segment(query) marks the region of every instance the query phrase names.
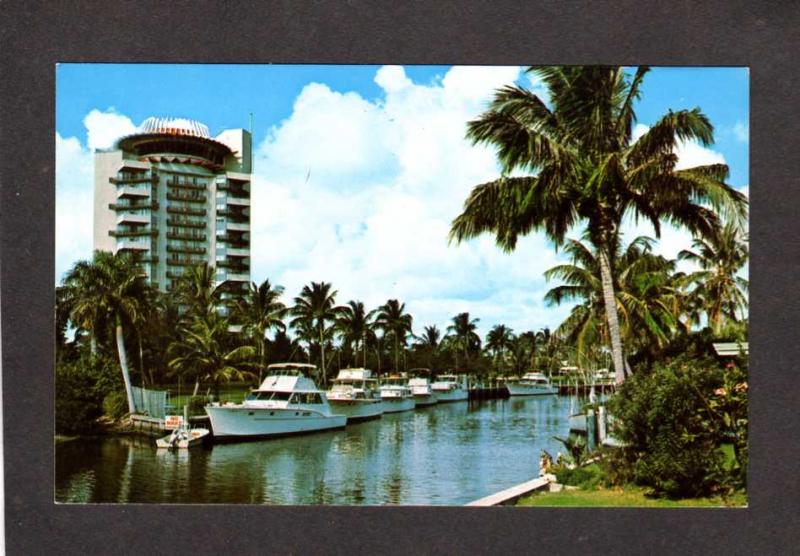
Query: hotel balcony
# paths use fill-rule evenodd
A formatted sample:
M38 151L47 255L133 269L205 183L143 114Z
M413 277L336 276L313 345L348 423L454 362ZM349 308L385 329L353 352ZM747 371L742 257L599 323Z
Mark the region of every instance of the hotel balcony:
M199 216L205 216L207 213L207 209L200 209L184 207L180 207L172 205L168 205L166 209L168 213L175 214L179 214Z
M116 250L117 252L125 250L146 251L150 250L151 246L151 243L149 239L144 241L127 239L123 239L116 242Z
M134 197L142 198L146 197L150 197L151 192L151 188L149 186L145 187L123 186L117 187L117 198Z
M111 230L108 232L109 236L116 237L139 237L148 236L155 237L159 234L157 229L146 229L126 230L122 230Z
M181 201L193 203L206 203L207 199L206 195L201 195L197 194L193 195L180 194L178 193L168 192L166 195L166 199L174 201Z
M250 279L249 274L243 273L225 273L225 280L229 281L240 282L244 282L249 283Z
M197 191L206 191L206 184L199 184L184 180L171 180L166 183L171 188L192 190Z
M157 183L157 176L137 175L133 176L111 177L110 176L109 181L112 184L128 184L153 183Z
M167 265L174 266L196 266L202 264L206 260L202 258L184 257L177 257L173 258L171 257L166 259Z
M219 243L226 243L232 245L245 246L249 246L249 240L237 234L227 234L223 232L217 234L216 241Z
M249 223L240 223L228 222L226 225L226 229L230 231L243 231L250 232L250 227Z
M250 198L243 198L227 196L226 199L228 205L239 206L243 206L250 207Z
M117 217L116 222L118 225L127 223L132 224L151 224L151 217L149 214L143 215L137 214L123 213Z
M156 201L148 203L109 203L108 206L109 209L117 211L134 210L157 210L159 207L159 203Z
M179 240L200 241L205 241L207 236L204 234L179 233L171 232L167 232L166 236L168 240L169 239Z
M206 251L205 247L176 246L168 244L166 248L167 252L181 253L192 254L204 254Z
M226 255L230 257L250 257L250 248L243 249L231 248L227 248L225 251Z
M201 221L186 219L169 218L166 225L171 226L187 228L204 229L207 227L207 222Z
M249 214L241 210L220 209L216 211L217 216L223 216L227 218L229 222L238 223L244 223L249 222Z

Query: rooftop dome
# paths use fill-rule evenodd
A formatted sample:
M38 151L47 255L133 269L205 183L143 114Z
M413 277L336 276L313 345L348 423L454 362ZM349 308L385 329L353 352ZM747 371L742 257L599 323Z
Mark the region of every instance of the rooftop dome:
M210 138L209 130L206 125L196 121L184 118L163 118L149 117L139 127L138 132L144 134L159 134L182 135L206 138Z

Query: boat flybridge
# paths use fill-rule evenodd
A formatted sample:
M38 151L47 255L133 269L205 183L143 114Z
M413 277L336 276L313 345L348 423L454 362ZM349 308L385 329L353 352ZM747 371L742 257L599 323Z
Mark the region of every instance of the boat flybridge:
M430 378L432 374L431 370L426 368L416 368L409 371L412 376L408 382L409 389L414 397L415 405L418 407L436 404L438 401L432 390Z
M333 380L332 388L327 392L327 397L333 411L347 416L347 423L381 417L384 411L377 378L373 378L370 370L362 368L348 368L339 371L337 378Z
M261 437L277 437L340 428L346 426L347 416L333 412L324 392L318 389L311 376L317 371L314 365L291 363L281 363L268 366L266 377L258 388L251 391L242 403L213 403L204 407L209 417L215 438L228 439L241 439Z
M415 408L415 403L414 396L408 386L408 380L405 376L397 375L391 375L381 380L380 393L384 413L393 413L411 410Z
M437 377L436 381L432 383L431 387L434 394L439 402L446 402L467 400L469 395L466 376L462 375L449 374L445 374Z
M557 394L558 390L555 386L553 386L546 376L538 372L530 372L523 375L521 379L513 381L509 381L505 384L511 396L533 395L546 395Z

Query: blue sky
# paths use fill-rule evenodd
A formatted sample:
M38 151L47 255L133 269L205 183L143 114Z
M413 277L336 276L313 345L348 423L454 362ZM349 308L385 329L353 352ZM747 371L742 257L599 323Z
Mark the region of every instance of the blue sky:
M541 273L561 260L541 236L526 237L514 255L501 254L487 236L456 246L447 246L447 228L472 186L497 176L497 167L491 150L464 142L465 122L480 113L496 87L514 81L540 92L543 88L517 67L255 65L164 65L60 64L57 69L56 114L57 191L57 232L56 279L78 259L91 257L92 149L109 146L115 137L130 132L148 116L175 116L200 120L215 134L229 127L249 127L249 113L254 116L253 280L269 279L286 287L288 300L308 281L330 280L339 291L339 302L360 298L372 307L394 296L406 302L418 328L433 323L444 329L451 315L466 310L479 319L482 333L500 321L519 331L557 326L570 307L547 308L541 299L548 287ZM745 68L655 68L647 75L638 109L639 133L667 111L700 106L714 124L716 144L707 148L692 144L682 145L679 155L685 166L723 161L731 167L730 183L748 193L749 74ZM667 229L659 245L662 252L670 257L691 243L685 233ZM630 234L653 232L633 225Z

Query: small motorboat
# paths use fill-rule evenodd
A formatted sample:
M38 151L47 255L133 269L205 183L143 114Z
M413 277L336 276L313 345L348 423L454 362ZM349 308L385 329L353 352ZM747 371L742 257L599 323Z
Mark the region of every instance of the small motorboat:
M173 431L170 435L165 436L156 440L156 446L160 449L187 449L202 445L210 435L210 430L205 428L189 428L188 410L188 406L185 406L183 419ZM179 417L174 418L179 419Z

